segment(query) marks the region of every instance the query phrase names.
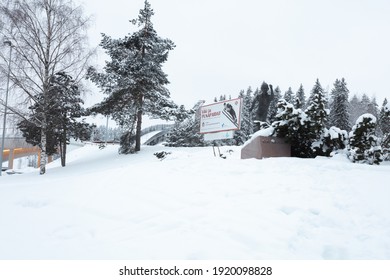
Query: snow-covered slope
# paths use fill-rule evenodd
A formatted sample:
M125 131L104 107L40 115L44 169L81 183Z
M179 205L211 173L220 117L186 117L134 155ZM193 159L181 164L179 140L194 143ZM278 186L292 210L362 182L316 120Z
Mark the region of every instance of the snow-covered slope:
M280 158L240 160L240 147L225 147L220 149L228 158L214 157L212 148L192 148L142 147L142 151L134 155L118 155L116 146L109 146L101 151L95 146L86 146L69 153L68 166L62 169L59 162L50 163L46 175L40 177L37 171L20 175L4 176L0 177L0 259L390 259L390 165L373 166L353 164L342 157L308 159ZM159 160L152 154L162 150L172 152L163 160Z

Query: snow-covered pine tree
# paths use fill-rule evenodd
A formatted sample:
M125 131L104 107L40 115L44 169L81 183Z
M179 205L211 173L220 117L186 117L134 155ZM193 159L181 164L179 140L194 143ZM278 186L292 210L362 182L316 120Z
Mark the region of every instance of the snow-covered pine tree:
M50 89L49 94L52 98L54 102L49 106L53 113L49 115L50 127L54 130L54 134L58 140L61 159L61 163L63 167L66 165L66 148L71 138L83 140L84 141L90 139L92 131L92 127L86 123L84 119L80 119L85 115L85 109L81 106L85 103L81 97L81 92L77 84L72 77L64 72L59 72L52 76L50 83Z
M287 91L284 94L283 99L284 99L289 103L293 104L294 106L295 100L295 94L293 92L291 87L289 87Z
M307 117L305 113L300 109L295 109L293 104L289 103L283 99L279 99L277 106L278 110L275 119L271 126L274 127L274 134L278 137L286 138L291 145L291 155L295 157L301 157L305 158L311 156L311 142L309 138L307 138L307 126L306 121Z
M350 124L354 124L358 118L360 116L365 113L366 113L365 111L361 110L361 101L359 97L355 94L354 94L350 100L349 103L349 108L348 110L350 115L349 120Z
M349 131L351 127L350 122L350 118L348 110L349 108L349 104L348 97L349 91L346 85L345 79L343 78L340 80L336 79L335 84L334 82L334 87L331 91L330 115L329 117L330 125L337 127L343 130Z
M383 135L388 134L390 133L390 117L388 109L389 105L387 98L385 98L382 105L379 115L379 124L381 131Z
M311 92L308 106L305 111L308 117L307 122L308 125L307 130L307 138L314 143L315 143L321 139L324 132L327 120L329 113L329 109L326 108L326 100L325 96L324 91L318 79L317 79L315 84ZM313 147L314 149L314 154L317 154L317 144ZM320 155L323 152L318 151Z
M274 91L274 97L271 102L269 108L267 119L268 122L272 124L276 119L275 119L278 109L277 105L279 100L280 99L282 98L281 91L279 87L280 86L277 86Z
M199 127L199 123L193 118L191 117L181 123L176 125L170 133L167 138L166 144L164 145L171 147L201 147L206 145L203 139L203 135L198 132L194 133L194 127Z
M251 87L248 87L247 91L242 90L239 94L239 98L243 99L242 100L241 124L241 129L237 131L234 132L234 137L235 143L236 145L240 145L244 143L249 139L251 134L253 134L253 124L251 108L252 102L252 91Z
M66 166L66 148L71 138L86 140L90 138L92 131L92 127L80 118L86 113L82 107L83 101L80 96L81 94L78 86L71 76L63 72L59 72L50 78L50 87L46 101L46 108L45 112L47 124L46 131L46 154L51 155L60 152L62 166ZM41 137L40 128L34 124L34 120L27 120L25 119L18 124L19 129L21 130L28 143L41 146ZM43 113L41 111L43 107L39 102L43 102L43 96L38 96L36 103L31 106L31 110L35 113L30 118L35 119L42 118Z
M346 148L348 143L348 133L346 130L342 130L337 127L333 126L329 128L329 129L325 128L320 140L313 143L312 146L316 147L315 152L316 150L316 155L327 156L327 157L331 156L331 152L335 152L338 150L342 150Z
M381 144L384 156L384 160L390 160L390 105L387 100L385 97L380 111L379 120L379 124L381 132L382 138L382 142Z
M301 84L296 94L295 98L294 102L295 101L294 105L296 109L303 109L303 111L306 107L306 98L304 90L303 85Z
M371 114L367 113L358 118L349 135L349 147L348 156L352 162L366 163L371 164L379 164L383 159L382 150L375 132L377 121L376 117Z
M277 107L277 113L275 117L275 121L272 125L275 129L276 136L284 138L285 137L290 139L293 138L293 131L297 129L298 124L297 120L298 118L298 114L295 109L293 105L282 98L278 100Z
M192 110L188 111L185 110L184 107L180 107L181 114L176 114L176 121L174 127L167 137L166 145L172 147L200 147L205 146L205 142L202 134L199 133L200 123L200 105L204 103L198 102L193 108Z
M174 43L170 40L159 37L153 26L151 19L154 13L148 0L144 1L144 8L141 10L137 19L131 21L133 25L138 25L139 30L122 39L114 39L104 34L100 46L104 48L112 61L106 61L105 72L100 74L95 68L90 68L88 77L109 96L102 102L93 107L92 111L112 116L118 123L122 122L122 118L126 117L124 113L132 112L131 121L129 123L125 139L121 143L121 147L120 152L127 153L140 150L141 140L141 132L142 118L143 114L148 114L149 116L164 119L169 119L178 107L170 100L170 94L168 90L165 86L169 83L167 76L162 69L162 65L167 61L169 52L174 48ZM135 145L133 148L123 147L131 145L134 139Z
M350 124L354 124L358 118L362 115L366 113L370 113L374 115L376 117L378 117L378 106L376 103L376 101L374 97L372 101L367 94L363 93L361 97L358 97L355 93L353 96L349 103L350 103L350 110L349 108L350 116Z
M361 97L359 109L360 109L362 113L363 112L362 114L368 113L369 107L371 103L371 101L367 94L363 93L362 97Z
M379 114L378 104L377 104L375 96L370 100L370 101L367 106L367 113L371 114L378 118Z
M227 100L226 95L225 93L224 95L220 95L219 101L223 101Z
M98 142L103 142L106 140L106 136L108 141L119 142L121 134L122 135L123 134L120 127L108 127L108 129L106 125L101 125L97 126L94 126L92 132L91 137L91 141Z

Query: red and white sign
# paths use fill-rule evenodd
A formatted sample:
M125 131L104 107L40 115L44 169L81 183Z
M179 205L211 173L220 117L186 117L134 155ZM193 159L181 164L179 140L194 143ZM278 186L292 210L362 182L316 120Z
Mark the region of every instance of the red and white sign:
M207 105L202 106L201 108L200 129L200 133L204 134L207 133L211 133L227 131L240 130L242 98L238 98L236 99L227 100Z

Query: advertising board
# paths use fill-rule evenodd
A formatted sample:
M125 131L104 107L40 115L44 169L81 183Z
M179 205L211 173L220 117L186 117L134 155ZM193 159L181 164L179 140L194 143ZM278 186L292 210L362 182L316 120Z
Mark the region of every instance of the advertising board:
M227 100L207 105L202 106L200 112L201 112L200 125L200 133L204 134L220 132L227 131L240 130L242 98L235 99Z

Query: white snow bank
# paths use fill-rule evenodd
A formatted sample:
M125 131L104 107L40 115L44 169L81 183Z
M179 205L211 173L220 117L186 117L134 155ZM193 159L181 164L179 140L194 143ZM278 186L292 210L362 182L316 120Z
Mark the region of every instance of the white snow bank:
M352 164L343 157L310 159L280 158L240 160L240 147L224 147L220 149L228 158L213 157L212 148L183 148L143 147L140 153L133 155L118 155L116 146L110 146L100 151L97 146L86 146L70 153L67 167L62 168L58 162L49 165L46 176L39 176L38 172L0 177L0 259L390 259L390 189L387 184L390 180L390 165L375 166ZM161 150L172 152L163 161L159 160L152 154Z

